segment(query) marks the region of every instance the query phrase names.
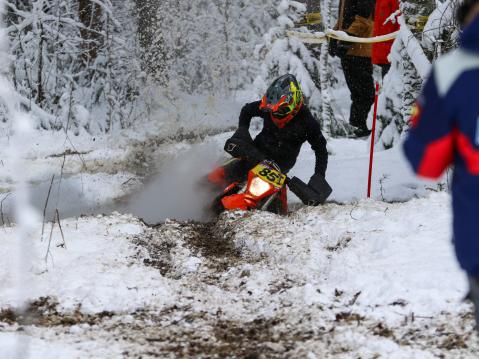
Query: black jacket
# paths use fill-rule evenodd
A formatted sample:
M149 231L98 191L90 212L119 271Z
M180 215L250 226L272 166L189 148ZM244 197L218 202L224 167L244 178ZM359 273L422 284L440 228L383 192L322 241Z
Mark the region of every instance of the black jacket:
M341 0L339 7L338 23L342 23L341 29L347 29L351 26L355 19L355 16L360 16L367 19L371 16L374 16L375 4L375 0ZM343 19L340 18L341 14L341 7L344 1L344 8Z
M239 128L237 133L243 134L249 130L252 117L261 117L263 120L263 129L254 140L255 147L262 153L259 156L255 154L257 160L267 159L274 160L280 167L283 172L288 172L294 165L304 142L308 141L315 153L316 158L315 173L325 176L328 160L328 154L326 146L326 140L321 131L319 123L317 122L305 104L294 118L282 129L278 128L272 121L269 113L262 112L259 108L260 101L256 101L245 105L241 111L239 122ZM258 158L262 154L264 158Z

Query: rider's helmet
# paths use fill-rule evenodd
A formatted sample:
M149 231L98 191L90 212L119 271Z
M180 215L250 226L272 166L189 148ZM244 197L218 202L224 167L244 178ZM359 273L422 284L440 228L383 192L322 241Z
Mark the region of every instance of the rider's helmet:
M272 121L280 128L283 128L288 122L292 120L302 107L304 101L302 92L299 84L295 76L288 74L280 77L273 82L262 99L260 105L260 109L267 112L270 112Z

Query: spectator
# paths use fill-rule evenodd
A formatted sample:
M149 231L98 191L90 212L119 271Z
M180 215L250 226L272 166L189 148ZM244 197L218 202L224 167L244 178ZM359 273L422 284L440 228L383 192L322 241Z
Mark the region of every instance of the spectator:
M331 55L340 57L343 70L350 93L352 102L349 121L351 125L356 128L355 133L358 137L369 135L369 131L366 123L368 114L373 103L375 93L373 77L373 67L371 61L371 44L346 43L333 41L330 45L331 51ZM334 29L344 31L353 36L362 37L371 37L373 32L373 20L374 0L341 0L339 8L338 22Z
M470 294L476 309L476 320L479 324L479 230L477 226L479 207L479 94L476 87L479 82L479 0L465 0L456 13L458 21L464 29L460 37L460 46L457 51L443 57L437 61L418 101L416 110L412 120L412 127L404 145L405 153L414 170L421 176L431 178L438 178L450 164L454 165L452 192L453 224L454 243L457 256L461 266L467 273L471 290Z
M399 8L398 0L377 0L376 2L374 20L374 27L373 36L379 36L389 34L399 30L399 25L397 22L395 17L390 18ZM382 77L384 78L391 66L388 57L394 40L376 43L372 44L372 63L381 67L382 71Z

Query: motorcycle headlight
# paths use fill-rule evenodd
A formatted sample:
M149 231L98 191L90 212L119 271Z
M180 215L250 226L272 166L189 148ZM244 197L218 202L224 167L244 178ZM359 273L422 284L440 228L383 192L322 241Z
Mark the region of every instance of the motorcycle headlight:
M271 189L272 186L267 182L258 177L255 177L251 182L251 183L248 190L253 196L258 197L259 197Z

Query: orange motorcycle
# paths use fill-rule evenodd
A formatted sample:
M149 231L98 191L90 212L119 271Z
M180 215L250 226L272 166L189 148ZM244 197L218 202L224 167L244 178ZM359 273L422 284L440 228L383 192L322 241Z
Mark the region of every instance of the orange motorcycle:
M225 166L218 167L207 176L209 182L217 185L224 185L224 190L213 202L212 207L213 211L218 214L225 210L249 210L254 209L272 212L279 214L288 214L287 191L287 187L300 198L303 203L310 206L316 206L325 202L333 190L322 176L315 175L308 184L305 183L296 177L289 178L286 174L282 173L279 167L272 161L265 160L252 167L249 171L245 180L240 180L224 184L225 180ZM226 164L230 165L232 161L241 161L237 157ZM243 142L240 147L244 150L246 146Z

